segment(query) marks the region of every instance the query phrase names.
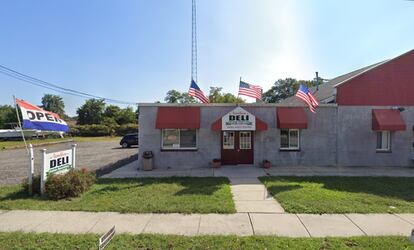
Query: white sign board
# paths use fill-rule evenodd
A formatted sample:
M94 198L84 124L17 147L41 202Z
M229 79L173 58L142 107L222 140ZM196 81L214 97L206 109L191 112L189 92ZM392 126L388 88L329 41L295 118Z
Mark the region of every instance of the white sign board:
M42 158L43 164L42 162L41 177L41 194L44 194L45 190L45 182L49 174L62 174L67 172L71 169L75 168L76 164L75 165L76 153L76 144L74 144L70 150L66 150L47 154L47 150L45 149L42 150Z
M109 243L111 241L115 234L115 226L113 226L110 230L99 238L98 247L99 250L103 250Z
M59 174L60 173L64 173L68 171L73 167L72 162L72 150L65 150L63 151L51 153L45 155L45 161L46 165L44 167L44 173L47 177L48 174L55 173Z
M255 131L256 129L256 120L255 116L240 107L238 107L233 110L222 117L222 130L226 130L239 131L243 130L246 131Z

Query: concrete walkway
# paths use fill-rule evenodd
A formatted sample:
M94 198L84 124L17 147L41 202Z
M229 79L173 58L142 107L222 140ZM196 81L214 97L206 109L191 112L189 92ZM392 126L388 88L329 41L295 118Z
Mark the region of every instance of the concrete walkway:
M61 233L95 233L100 234L108 230L115 225L118 233L127 233L138 234L145 233L168 234L194 236L195 235L236 235L240 236L257 235L271 235L293 237L321 237L336 236L341 237L370 235L368 236L396 235L409 236L414 226L414 214L325 214L321 215L303 214L257 213L213 214L192 214L188 215L178 214L123 214L111 212L74 212L52 211L28 211L15 210L11 211L0 211L0 231L8 232L13 231Z
M155 169L151 171L146 171L138 170L138 162L134 161L106 175L102 176L102 178L127 178L150 177L190 176L195 177L223 176L228 177L234 176L240 178L244 177L247 178L270 175L271 176L381 176L404 177L414 177L414 167L379 167L351 167L329 166L275 166L268 169L259 168L255 166L224 166L218 169L203 167L205 168L196 168L184 170L166 169Z
M237 212L271 213L284 213L284 209L282 207L267 191L264 185L256 178L229 178L231 183L231 191L233 195L233 198Z

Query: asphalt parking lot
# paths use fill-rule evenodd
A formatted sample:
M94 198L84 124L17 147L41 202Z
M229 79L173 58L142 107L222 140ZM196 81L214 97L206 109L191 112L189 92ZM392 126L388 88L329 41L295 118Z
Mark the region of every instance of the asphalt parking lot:
M77 153L76 162L77 168L85 168L89 170L94 170L108 166L118 161L129 157L138 153L138 148L134 147L125 149L120 148L119 141L116 140L112 141L80 142L77 143ZM4 150L0 150L0 185L9 185L21 183L23 178L27 177L28 162L28 156L25 148L20 149ZM46 148L48 152L52 152L61 150L70 149L73 142L67 142L69 143L64 143L46 146L34 147L35 159L35 172L40 172L41 156L41 149Z

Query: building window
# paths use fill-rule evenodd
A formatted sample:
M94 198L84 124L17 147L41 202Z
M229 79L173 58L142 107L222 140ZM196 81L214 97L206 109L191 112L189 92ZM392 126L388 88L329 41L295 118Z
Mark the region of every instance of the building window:
M242 149L250 149L252 148L251 132L240 132L239 135L239 148Z
M163 129L162 132L162 149L196 149L197 147L197 137L196 130L194 129Z
M299 130L297 129L281 129L280 132L280 149L287 150L298 150L299 148Z
M234 140L235 132L223 131L223 149L234 149Z
M376 150L379 151L390 151L391 149L391 136L390 131L378 131L377 134L377 141Z

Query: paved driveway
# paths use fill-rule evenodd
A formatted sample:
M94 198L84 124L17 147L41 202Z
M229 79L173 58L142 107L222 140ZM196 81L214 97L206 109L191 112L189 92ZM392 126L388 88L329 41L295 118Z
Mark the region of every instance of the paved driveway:
M131 156L138 153L138 148L136 147L125 149L120 148L119 142L114 140L115 141L87 142L77 142L77 167L84 167L90 170L95 170ZM0 151L0 185L4 185L21 183L22 179L27 176L28 157L25 149L4 150ZM49 151L47 152L52 152L71 148L72 142L64 143L47 146L34 147L35 159L35 172L40 171L41 157L40 149L45 148Z

